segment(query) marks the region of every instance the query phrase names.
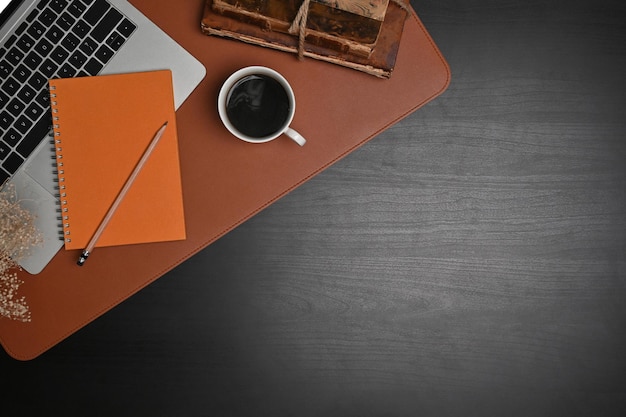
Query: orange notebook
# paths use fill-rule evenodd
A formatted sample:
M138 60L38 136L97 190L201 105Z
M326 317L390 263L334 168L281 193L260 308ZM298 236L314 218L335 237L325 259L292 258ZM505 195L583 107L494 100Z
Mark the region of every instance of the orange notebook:
M167 121L168 125L161 139L95 246L106 246L186 239L172 78L171 71L158 71L50 80L50 87L64 238L66 249L81 249L85 247L159 128Z

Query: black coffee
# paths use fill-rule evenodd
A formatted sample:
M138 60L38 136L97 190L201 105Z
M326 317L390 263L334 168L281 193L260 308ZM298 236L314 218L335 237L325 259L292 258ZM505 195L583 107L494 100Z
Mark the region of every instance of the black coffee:
M226 110L229 120L236 129L245 135L256 138L263 138L273 135L282 129L287 121L290 113L290 101L287 93L279 82L268 76L255 74L243 77L231 87L226 100Z

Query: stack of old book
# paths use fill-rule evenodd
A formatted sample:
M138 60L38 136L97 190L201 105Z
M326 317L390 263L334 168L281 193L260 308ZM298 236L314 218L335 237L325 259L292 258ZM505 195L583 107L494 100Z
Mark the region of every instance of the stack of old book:
M325 61L355 69L383 78L389 78L393 70L407 13L405 0L398 1L394 0L207 0L201 25L204 33L238 40Z

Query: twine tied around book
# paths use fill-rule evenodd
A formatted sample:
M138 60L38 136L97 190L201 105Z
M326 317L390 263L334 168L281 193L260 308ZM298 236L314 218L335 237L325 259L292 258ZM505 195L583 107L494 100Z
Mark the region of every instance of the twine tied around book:
M290 34L298 34L298 57L301 61L304 57L305 48L306 28L309 10L310 0L303 0L303 1L297 13L288 30ZM402 9L409 15L410 11L409 6L402 0L389 0Z
M304 0L299 9L289 29L289 33L294 34L298 33L299 42L298 47L298 57L301 61L304 57L304 46L306 34L306 26L308 15L310 0Z

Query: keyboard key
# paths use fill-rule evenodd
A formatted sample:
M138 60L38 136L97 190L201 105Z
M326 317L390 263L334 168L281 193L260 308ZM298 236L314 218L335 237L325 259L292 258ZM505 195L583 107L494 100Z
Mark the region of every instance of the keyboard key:
M42 59L38 54L34 52L30 52L24 59L24 63L31 71L36 69L40 65L43 60Z
M14 70L13 75L16 79L18 82L23 83L29 78L32 73L25 65L21 64Z
M21 113L24 108L25 108L25 104L16 98L12 99L6 108L13 116L18 117Z
M95 25L106 12L110 7L110 6L106 1L102 0L96 0L91 6L88 10L84 16L84 18L91 26Z
M14 67L7 61L6 60L2 60L1 62L0 60L0 75L1 79L8 77L11 73Z
M56 25L54 25L50 27L50 28L46 33L45 37L51 42L54 43L58 43L62 38L64 34L64 32Z
M17 132L14 128L9 128L9 130L4 134L3 139L7 144L13 147L17 144L22 135Z
M31 77L28 82L28 84L37 90L39 90L43 88L46 88L48 83L46 77L44 77L41 73L37 72L35 72Z
M55 61L58 65L62 64L69 55L69 52L60 46L57 46L53 51L50 56L54 62Z
M77 0L73 0L68 9L71 14L77 18L85 11L86 7L86 5L81 2Z
M47 27L51 25L56 19L58 14L52 10L48 8L45 9L45 10L41 12L38 18L39 22L40 22L45 26Z
M84 20L79 20L74 26L72 29L72 32L82 39L88 34L91 28Z
M80 40L73 33L69 33L63 40L61 43L68 51L72 51L77 48L80 42Z
M8 179L10 175L6 172L4 170L0 169L0 184L2 184Z
M21 165L24 161L24 159L16 153L12 152L5 160L2 164L2 166L5 170L11 174L13 174Z
M8 102L9 100L9 96L3 92L1 90L0 92L0 109L4 107Z
M21 61L25 54L16 47L12 47L7 53L6 56L6 60L10 63L14 65L16 65Z
M69 61L73 66L77 68L81 68L85 63L87 60L87 56L83 54L83 53L79 51L75 51L69 59Z
M4 46L4 47L8 49L9 48L14 44L17 39L17 35L13 34L5 41Z
M24 35L20 37L16 43L16 46L21 49L25 53L30 51L34 46L35 42L28 34L24 34Z
M15 119L8 111L5 110L0 113L0 127L4 130L9 129Z
M22 116L19 116L14 125L17 130L21 133L23 134L27 133L31 126L32 126L32 122L24 115L20 115Z
M35 9L36 10L32 10L31 12L28 16L26 20L28 22L32 22L38 14L39 12Z
M22 34L26 29L28 27L28 23L26 22L22 22L18 28L16 29L14 33L18 36Z
M107 39L106 44L110 47L115 51L119 50L119 49L124 43L126 39L120 34L117 32L113 32Z
M36 51L43 56L47 56L50 51L51 51L53 47L52 45L47 39L43 38L38 43L35 47L35 51Z
M117 29L121 34L127 38L131 35L136 28L136 25L126 18L118 25Z
M39 39L46 32L46 28L40 22L36 21L31 24L32 25L28 28L27 32L29 35L35 39Z
M61 13L67 5L67 0L51 0L49 4L52 10L53 10L58 13Z
M97 43L90 38L86 38L80 46L79 49L84 53L87 55L91 55L94 54L98 47Z
M66 31L68 31L76 21L76 19L67 12L64 12L57 20L56 22L58 26L62 29Z
M33 127L24 138L16 150L23 156L26 157L31 154L36 147L48 134L51 128L51 116L46 112L33 126Z
M13 77L9 77L2 85L1 90L10 96L15 94L18 90L19 88L19 84Z
M37 121L43 114L47 109L44 109L35 103L33 102L26 108L25 113L32 121Z
M102 45L97 51L95 55L100 61L106 64L112 57L114 55L114 51L106 46L107 45Z
M39 91L35 99L35 102L39 104L42 107L48 110L49 110L50 106L50 98L49 91L46 87L46 89Z
M30 86L26 85L22 87L22 88L18 93L17 97L25 103L28 103L35 98L36 94L35 90Z
M86 72L90 75L96 75L101 71L104 66L104 65L97 60L93 58L88 61L84 68Z
M91 32L91 36L97 41L102 42L111 32L118 24L123 17L120 12L115 9L110 9L104 17L96 26Z
M58 68L59 65L55 62L50 59L46 59L39 69L43 74L43 75L49 79L55 73Z
M76 74L77 70L69 64L67 62L66 64L62 66L59 70L57 74L60 78L70 78L74 76Z
M2 141L0 141L0 161L4 160L10 153L11 152L11 148L7 144Z

